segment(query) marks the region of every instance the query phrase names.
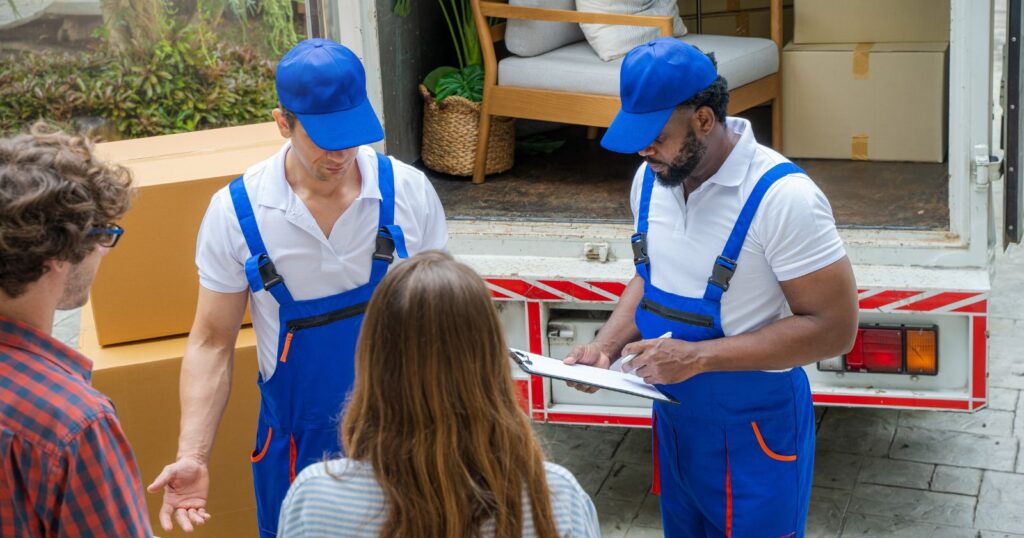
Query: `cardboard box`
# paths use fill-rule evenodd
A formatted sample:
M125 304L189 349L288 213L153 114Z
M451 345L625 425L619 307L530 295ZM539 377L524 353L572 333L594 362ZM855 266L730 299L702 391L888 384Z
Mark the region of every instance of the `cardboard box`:
M186 337L165 338L141 343L104 347L99 345L90 309L84 308L78 349L94 361L93 386L113 400L121 424L139 464L143 486L147 486L176 455L180 416L179 393L179 373ZM240 333L235 353L232 393L219 429L210 462L211 488L208 509L213 516L200 532L201 536L232 538L257 535L256 511L249 456L254 446L259 397L256 379L258 371L254 331L246 327ZM152 529L159 536L189 536L181 531L166 533L159 525L158 515L163 493L146 495Z
M705 15L702 18L701 34L749 37L771 38L770 11L764 9ZM789 42L792 38L794 19L793 8L787 7L783 11L783 43ZM697 25L695 16L688 16L683 18L684 23L689 31L696 33Z
M790 157L894 161L943 162L946 150L947 92L947 43L877 43L879 44L787 45L783 57L783 145L785 154Z
M771 0L701 0L701 11L703 15L762 9L768 11L771 6ZM678 0L677 3L681 17L696 15L697 11L696 6L698 0ZM793 5L794 0L781 0L784 7Z
M187 333L190 329L198 293L198 276L194 261L196 239L200 224L213 194L252 165L273 155L285 143L273 122L259 124L99 144L97 148L101 158L127 166L133 173L139 191L131 209L120 223L126 229L123 238L105 257L92 288L92 303L99 344L108 345Z
M882 42L940 42L949 40L950 9L949 0L795 0L795 29L794 40L796 44Z

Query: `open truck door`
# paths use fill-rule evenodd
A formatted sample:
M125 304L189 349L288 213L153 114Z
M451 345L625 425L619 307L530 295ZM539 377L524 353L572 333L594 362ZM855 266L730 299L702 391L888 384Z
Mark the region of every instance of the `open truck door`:
M1021 63L1022 49L1024 42L1022 31L1024 24L1024 11L1022 11L1022 0L1009 0L1007 16L1006 68L1004 72L1005 86L1003 107L1005 116L1004 127L1005 152L1004 223L1004 249L1011 243L1020 243L1022 236L1022 209L1024 209L1024 192L1021 187L1021 167L1024 163L1024 146L1021 139L1024 117L1021 113L1021 91L1024 80Z

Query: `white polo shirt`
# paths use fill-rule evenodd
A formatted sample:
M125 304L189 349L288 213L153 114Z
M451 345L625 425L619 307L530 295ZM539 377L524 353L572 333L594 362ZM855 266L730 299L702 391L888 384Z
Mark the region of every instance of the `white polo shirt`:
M747 333L789 314L787 303L779 283L809 274L840 260L845 254L828 201L811 179L803 174L792 174L778 180L767 192L752 222L738 260L738 267L722 300L722 327L726 336ZM681 296L702 298L716 258L721 254L742 207L760 177L773 166L787 160L779 154L755 141L749 121L739 118L728 118L725 127L741 137L719 170L684 200L682 186L667 188L656 183L653 189L649 214L648 251L651 262L652 282L658 288ZM642 164L634 177L631 200L635 224L646 164Z
M244 181L263 240L270 256L295 300L313 299L337 294L368 283L377 233L380 196L376 153L368 146L360 146L356 161L363 180L360 195L335 223L329 237L325 237L310 212L285 179L285 155L291 146L289 141L272 157L249 168L244 175ZM234 293L249 289L243 265L250 254L235 213L228 188L224 187L213 196L198 235L196 258L201 286L215 292ZM395 198L395 223L401 226L410 256L423 250L446 249L448 236L444 212L434 188L421 171L391 158L394 172ZM278 302L267 292L261 291L251 295L252 321L256 333L260 370L265 380L269 379L275 369L279 331Z

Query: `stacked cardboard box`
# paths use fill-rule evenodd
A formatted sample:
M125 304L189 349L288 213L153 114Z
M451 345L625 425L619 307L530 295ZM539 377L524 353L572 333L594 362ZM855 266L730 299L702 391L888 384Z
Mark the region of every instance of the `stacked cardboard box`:
M942 162L946 154L947 62L950 11L948 0L860 0L856 2L829 0L795 0L795 41L786 46L783 57L783 148L789 157L901 161Z
M183 336L105 347L99 344L92 309L83 308L79 349L94 362L92 385L111 399L117 410L119 419L137 459L144 484L149 484L176 455L180 415L178 394L180 365L187 339ZM259 394L256 383L257 363L254 331L246 327L240 333L235 352L232 394L223 417L210 461L211 489L207 507L213 517L203 528L201 536L220 537L257 536L256 512L249 456L254 445ZM166 533L159 528L158 515L162 500L162 494L149 494L146 499L154 532L161 536L187 536L181 531Z
M98 149L101 158L130 168L139 191L131 209L120 223L125 229L125 236L105 258L92 289L92 305L99 345L108 345L188 333L190 329L198 292L198 276L194 260L196 239L201 222L213 194L252 165L274 154L284 142L273 122L259 124L99 144Z
M706 34L770 38L770 0L701 0L701 33ZM678 0L680 14L689 32L697 32L697 0ZM793 0L783 0L783 42L787 42L791 39L794 26Z

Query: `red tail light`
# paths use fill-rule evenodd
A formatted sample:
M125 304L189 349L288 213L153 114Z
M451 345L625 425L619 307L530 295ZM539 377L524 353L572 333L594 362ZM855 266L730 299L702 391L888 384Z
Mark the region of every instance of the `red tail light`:
M883 327L870 325L859 328L854 345L848 354L820 362L818 368L823 371L837 371L879 373L906 373L916 375L933 375L937 373L937 330L934 326L925 328Z

